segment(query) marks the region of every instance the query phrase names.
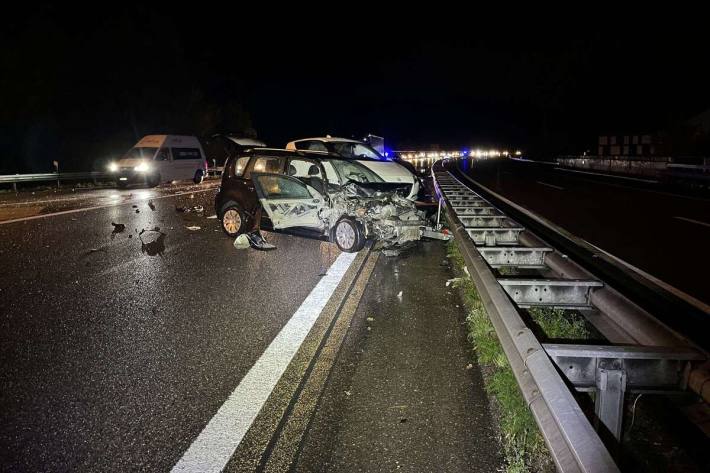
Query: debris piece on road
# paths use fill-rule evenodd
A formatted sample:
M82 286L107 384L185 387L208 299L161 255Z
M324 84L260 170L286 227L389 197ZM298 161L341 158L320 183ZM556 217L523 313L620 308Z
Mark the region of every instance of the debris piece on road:
M200 205L195 205L197 206L189 207L177 207L175 208L177 212L184 213L188 213L192 212L197 213L203 213L204 211L204 207Z
M466 366L466 370L469 370L473 369L473 365L470 363Z
M135 211L136 214L140 213L140 211L141 210L137 209Z
M205 218L209 219L217 219L217 215L212 215Z
M165 250L165 246L164 241L166 237L166 234L162 232L158 232L154 230L146 229L142 229L139 234L139 238L141 242L141 252L150 256L160 256L162 257ZM143 240L143 233L156 233L158 234L157 238L151 241L147 241Z
M400 291L397 295L397 296L400 300L402 299L403 291Z
M447 241L452 238L452 234L448 232L448 230L444 228L438 231L431 227L426 227L422 232L422 237L425 238L440 240Z
M349 397L349 395L350 397L352 393L349 391L344 391L345 395Z
M401 418L400 421L400 423L405 423L407 422L407 418Z
M151 210L151 211L155 211L155 206L153 202L149 200L147 205L148 205Z
M133 203L132 208L138 208L138 206L134 204Z
M374 320L374 318L372 317L368 317L365 319L369 322L373 322Z
M246 249L250 247L250 243L246 235L247 234L240 234L234 241L233 245L236 249L240 250L242 249Z
M114 228L112 233L121 233L125 230L125 226L124 224L111 222L111 224Z
M256 229L256 231L246 234L249 241L252 247L259 250L265 251L272 250L276 249L276 246L266 241L260 231Z
M446 287L449 287L452 283L455 284L462 280L464 278L456 277L458 278L454 278L447 280L446 284Z
M370 331L371 331L371 327L369 326L367 326L367 330Z
M201 227L199 226L187 226L186 228L189 230L194 231L201 230Z

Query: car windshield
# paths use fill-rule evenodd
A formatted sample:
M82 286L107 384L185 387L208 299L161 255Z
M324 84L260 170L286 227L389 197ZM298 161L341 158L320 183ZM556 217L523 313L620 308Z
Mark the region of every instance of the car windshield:
M386 159L371 147L362 143L352 142L332 142L331 144L334 152L339 155L346 158L361 158L378 160L382 160Z
M156 152L158 148L152 147L134 147L125 154L122 159L152 159Z
M340 179L340 185L344 185L350 182L371 183L384 182L384 180L378 175L363 165L355 161L342 160L338 159L328 160L335 169Z

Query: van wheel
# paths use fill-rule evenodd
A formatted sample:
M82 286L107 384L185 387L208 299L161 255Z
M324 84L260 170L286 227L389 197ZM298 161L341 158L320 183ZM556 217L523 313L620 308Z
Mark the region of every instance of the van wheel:
M223 231L229 236L233 238L244 232L245 226L245 217L239 206L233 204L227 206L223 211L220 220Z
M200 184L204 179L204 172L202 169L198 169L195 174L193 180L195 184Z
M356 252L363 248L365 243L364 235L356 221L348 217L344 217L336 223L333 234L336 244L341 251L351 253Z
M159 185L161 181L160 174L156 173L151 175L147 178L147 185L150 187L155 187Z

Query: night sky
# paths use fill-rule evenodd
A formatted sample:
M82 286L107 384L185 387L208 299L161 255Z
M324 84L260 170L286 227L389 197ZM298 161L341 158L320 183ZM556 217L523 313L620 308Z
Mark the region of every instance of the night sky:
M267 13L245 12L236 2L230 7L129 6L112 4L112 11L40 7L6 16L2 30L0 84L0 145L3 149L0 172L45 171L57 157L66 169L88 170L125 151L142 135L153 133L207 134L253 130L271 146L282 146L289 140L310 135L362 136L369 132L385 136L389 148L466 147L478 144L519 147L536 157L591 149L600 133L652 132L674 125L710 107L710 83L706 65L709 41L704 31L688 26L675 31L644 20L597 23L597 30L583 25L493 24L483 27L462 12L447 11L421 18L387 18L369 10L274 19Z

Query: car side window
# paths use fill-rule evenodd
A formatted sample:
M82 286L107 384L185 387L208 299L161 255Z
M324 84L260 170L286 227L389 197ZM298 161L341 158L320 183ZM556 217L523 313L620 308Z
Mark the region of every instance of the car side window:
M267 175L262 175L257 177L257 182L263 193L265 198L270 200L285 199L310 199L312 196L305 185L296 179L291 179L285 176Z
M327 149L324 143L320 141L304 141L296 143L296 149L301 150L318 151L327 152Z
M246 178L250 178L252 172L265 173L276 173L280 174L283 173L283 165L284 159L277 157L265 157L257 157L252 160L253 164L251 165L251 169L247 169L245 176Z
M234 164L233 176L238 177L242 177L246 168L248 162L250 158L249 156L245 156L237 159Z

